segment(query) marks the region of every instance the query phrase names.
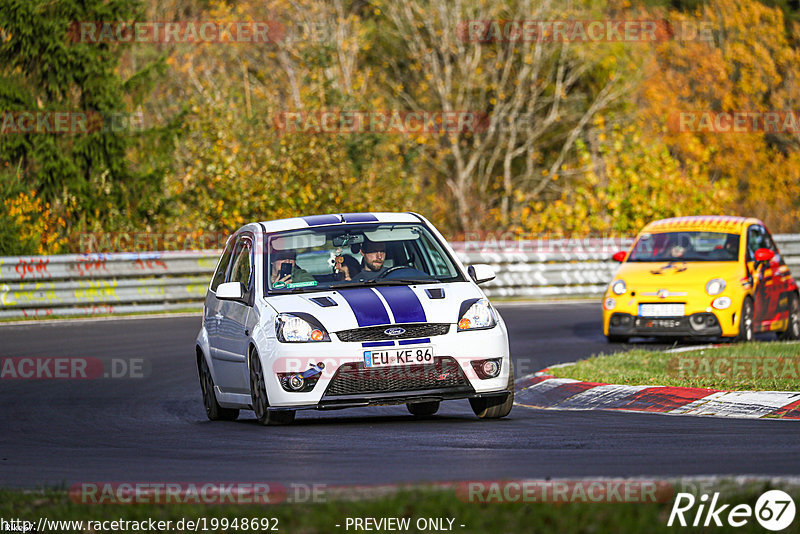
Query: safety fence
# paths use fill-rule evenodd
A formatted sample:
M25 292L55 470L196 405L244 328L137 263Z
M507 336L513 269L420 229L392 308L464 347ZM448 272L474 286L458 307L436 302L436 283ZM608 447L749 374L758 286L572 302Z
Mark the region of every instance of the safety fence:
M220 250L199 251L89 254L21 257L0 257L0 317L40 317L72 315L118 314L183 309L197 309L201 306ZM614 252L627 249L632 242L631 238L585 239L461 242L452 244L464 264L488 263L495 269L496 278L482 286L490 297L540 298L571 295L600 296L619 265L610 258ZM775 235L775 240L788 266L800 276L800 235Z

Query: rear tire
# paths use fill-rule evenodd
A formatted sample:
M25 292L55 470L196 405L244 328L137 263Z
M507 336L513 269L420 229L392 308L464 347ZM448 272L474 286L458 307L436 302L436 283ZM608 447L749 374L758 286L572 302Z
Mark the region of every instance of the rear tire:
M481 419L498 419L507 416L510 412L513 406L514 398L514 378L513 363L510 363L509 376L506 390L508 393L504 400L503 396L491 397L470 398L469 401L475 415Z
M778 339L783 340L796 340L800 339L800 300L795 292L789 295L790 302L789 303L789 323L786 330L783 332L778 333Z
M754 312L753 301L748 297L746 297L743 303L741 313L739 327L739 334L736 339L736 341L743 342L751 342L754 338L754 329L753 316Z
M409 412L414 415L420 417L427 416L431 416L435 414L438 410L440 406L440 401L429 401L431 402L408 403L406 405Z
M279 411L269 410L269 405L265 385L265 378L258 354L255 350L251 350L248 357L249 363L249 369L251 397L251 403L257 419L262 425L275 425L290 424L295 420L295 410L283 410Z
M198 370L204 405L208 419L213 421L218 420L224 420L231 421L236 420L239 414L239 409L222 408L217 401L214 391L215 391L213 378L203 355L198 353Z

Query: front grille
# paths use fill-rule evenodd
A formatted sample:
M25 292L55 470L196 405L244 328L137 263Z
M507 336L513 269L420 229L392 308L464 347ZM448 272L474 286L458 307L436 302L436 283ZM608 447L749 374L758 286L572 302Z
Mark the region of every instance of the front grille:
M365 327L341 331L335 333L341 342L360 342L429 337L447 334L451 325L447 323L416 323L398 325L390 324L386 325ZM402 328L406 331L399 335L390 336L384 332L388 329L395 329Z
M381 368L365 368L362 362L344 364L340 366L327 388L324 396L343 396L365 394L403 392L435 389L469 387L469 383L458 362L453 357L437 357L433 364L423 365L397 366Z

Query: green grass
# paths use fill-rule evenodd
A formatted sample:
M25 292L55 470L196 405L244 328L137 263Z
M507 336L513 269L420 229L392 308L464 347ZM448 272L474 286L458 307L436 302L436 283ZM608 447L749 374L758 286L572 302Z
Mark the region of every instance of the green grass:
M607 355L594 356L571 365L551 369L550 373L555 376L585 381L619 384L700 387L725 390L800 391L800 343L754 342L737 344L711 349L701 349L680 353L669 353L639 349Z
M485 503L471 503L458 496L453 489L433 489L419 488L362 500L342 499L312 504L242 505L167 505L79 504L70 500L63 489L35 491L0 490L0 517L6 520L19 518L36 523L41 517L60 520L170 520L210 518L278 518L279 533L314 533L349 532L345 528L347 517L406 517L411 518L411 532L432 532L428 530L417 530L414 524L418 518L454 518L452 533L516 533L531 532L571 534L613 532L647 533L674 532L676 527L666 527L673 500L672 493L660 503ZM758 496L774 486L765 481L743 484L717 480L709 491L721 491L721 502L754 505ZM752 518L745 527L734 530L738 532L765 532ZM782 487L799 503L800 493L797 487ZM727 532L735 529L713 528L713 532ZM243 532L229 528L226 532ZM218 528L210 532L225 532Z

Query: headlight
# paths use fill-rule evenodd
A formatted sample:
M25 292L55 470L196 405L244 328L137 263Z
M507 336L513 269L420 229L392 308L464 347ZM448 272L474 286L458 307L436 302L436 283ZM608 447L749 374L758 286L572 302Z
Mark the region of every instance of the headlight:
M708 295L712 296L720 294L726 287L726 282L722 279L716 278L707 282L705 289Z
M613 297L609 297L605 299L604 304L606 310L613 310L616 306L616 301Z
M485 329L493 328L497 323L495 313L491 305L487 299L480 299L471 305L461 316L458 323L458 331Z
M613 293L617 295L623 295L626 291L626 283L622 280L617 280L612 283L611 288Z
M276 334L279 341L284 342L319 342L330 341L330 337L323 327L312 316L301 316L290 314L279 314L276 319Z

